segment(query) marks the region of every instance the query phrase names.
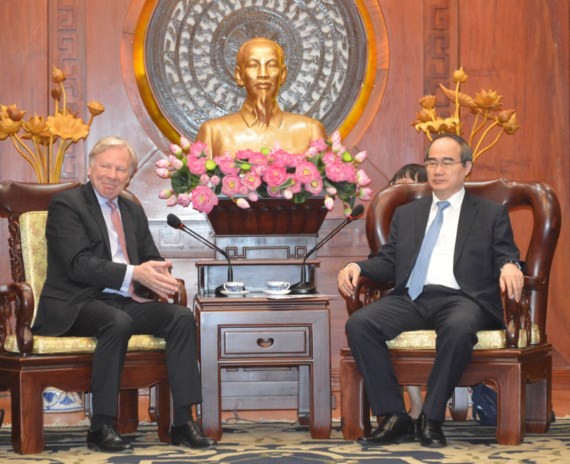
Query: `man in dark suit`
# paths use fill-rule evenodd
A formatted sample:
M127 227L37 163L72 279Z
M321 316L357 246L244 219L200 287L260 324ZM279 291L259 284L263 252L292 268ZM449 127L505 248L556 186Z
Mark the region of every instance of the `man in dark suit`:
M514 242L507 210L502 205L468 194L464 188L464 180L472 168L472 150L460 136L445 134L434 139L426 154L425 161L432 197L412 202L398 208L393 217L388 241L375 256L359 263L350 263L340 271L338 278L339 290L349 296L361 274L378 282L396 282L392 293L354 313L347 322L346 329L349 344L364 381L366 391L373 413L384 418L379 427L368 436L358 439L362 445L379 445L412 441L417 437L424 447L443 447L447 442L440 426L445 418L446 404L470 361L478 330L504 327L501 291L506 291L518 301L522 292L523 276L518 262L519 252ZM426 400L414 431L413 420L407 413L386 343L404 331L435 329L437 334L437 355L428 380Z
M54 196L48 209L46 232L48 255L47 277L41 295L33 331L38 334L58 336L64 335L97 337L97 345L93 356L92 389L93 415L87 437L88 448L105 452L129 452L132 448L113 427L113 420L117 413L118 394L122 368L129 339L134 334L151 334L165 339L168 378L173 400L173 425L170 431L172 444L199 448L213 446L215 441L205 437L192 417L191 406L202 401L200 378L197 362L196 329L193 314L188 308L156 300L148 300L135 295L141 284L165 299L177 291L177 282L170 274L171 263L162 259L151 236L146 216L141 206L120 196L137 167L137 157L128 141L115 137L105 137L98 142L89 154L88 183Z

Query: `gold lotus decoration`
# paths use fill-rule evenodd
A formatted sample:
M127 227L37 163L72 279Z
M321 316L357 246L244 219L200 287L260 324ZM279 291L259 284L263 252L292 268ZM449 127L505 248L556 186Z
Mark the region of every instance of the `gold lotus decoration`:
M68 76L63 71L53 66L51 80L55 84L50 93L55 105L54 113L46 117L35 114L26 120L24 118L26 111L20 110L15 103L7 106L0 104L0 141L10 139L18 152L34 169L38 182L43 183L58 183L65 155L69 147L88 136L93 119L106 110L100 102L90 101L87 105L90 116L87 123L75 113L68 108L66 102L66 91L63 83Z
M473 97L460 91L461 84L467 81L468 76L464 71L462 66L452 74L455 85L455 90L449 89L439 83L439 87L445 98L454 104L455 110L452 116L444 117L438 115L436 110L437 100L436 95L426 95L421 98L419 103L422 108L416 115L416 119L412 124L418 132L423 132L431 142L434 134L447 133L454 133L465 138L473 150L473 163L484 153L497 144L503 134L512 135L520 128L515 109L502 109L502 101L503 97L494 90L482 90ZM464 107L472 117L471 132L468 138L464 136L463 131L466 117L462 117L461 111Z

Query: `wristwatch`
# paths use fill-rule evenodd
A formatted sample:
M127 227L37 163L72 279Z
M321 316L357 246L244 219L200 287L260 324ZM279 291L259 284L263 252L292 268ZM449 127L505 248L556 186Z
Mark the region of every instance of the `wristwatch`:
M518 269L522 271L522 268L519 262L520 261L514 260L509 260L504 263L503 264L500 269L500 272L502 272L504 265L509 264L509 263L512 264L516 265L518 268Z

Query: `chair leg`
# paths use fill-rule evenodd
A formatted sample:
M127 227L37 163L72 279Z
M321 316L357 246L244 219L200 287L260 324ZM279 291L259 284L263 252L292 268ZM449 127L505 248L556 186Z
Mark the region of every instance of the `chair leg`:
M514 366L509 368L505 367L500 378L497 379L498 390L499 388L497 411L497 423L496 436L498 444L503 445L518 445L522 442L525 433L523 419L523 408L525 404L526 390L523 388L521 375L519 366Z
M20 454L37 454L41 453L44 447L45 443L43 431L43 401L42 390L37 383L22 374L17 387L11 389L12 433L12 444L14 451Z
M138 430L138 390L134 389L130 390L121 390L119 393L119 404L117 420L117 426L119 433L123 434L134 433Z
M525 422L526 431L530 433L544 433L548 431L553 414L552 411L552 399L551 395L552 389L551 385L552 379L552 375L551 358L548 362L535 367L534 379L539 378L541 379L535 382L526 384L526 424Z
M171 420L171 400L170 389L167 381L164 381L157 385L156 386L157 408L157 422L158 436L160 441L166 443L170 443L169 431Z
M360 373L357 368L353 358L348 356L343 355L340 362L340 379L341 401L341 426L343 438L347 440L355 440L360 437L369 434L371 430L370 417L370 407L364 391L363 381Z

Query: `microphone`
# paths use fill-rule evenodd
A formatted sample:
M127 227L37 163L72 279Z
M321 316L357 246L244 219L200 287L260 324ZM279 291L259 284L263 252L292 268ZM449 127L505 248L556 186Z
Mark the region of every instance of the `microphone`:
M218 252L225 257L228 263L228 267L227 280L229 282L233 281L233 270L230 258L226 252L217 246L200 235L193 231L182 223L180 219L174 214L168 214L167 219L167 224L171 227L182 231L188 234L210 248ZM215 294L219 296L224 294L221 293L224 289L223 284L215 288Z
M308 257L318 250L340 231L342 229L351 222L359 218L364 213L364 206L361 204L357 204L353 209L350 215L339 225L332 231L320 242L307 253L304 258L301 269L301 280L290 287L291 294L306 294L317 293L314 284L307 282L306 263Z

